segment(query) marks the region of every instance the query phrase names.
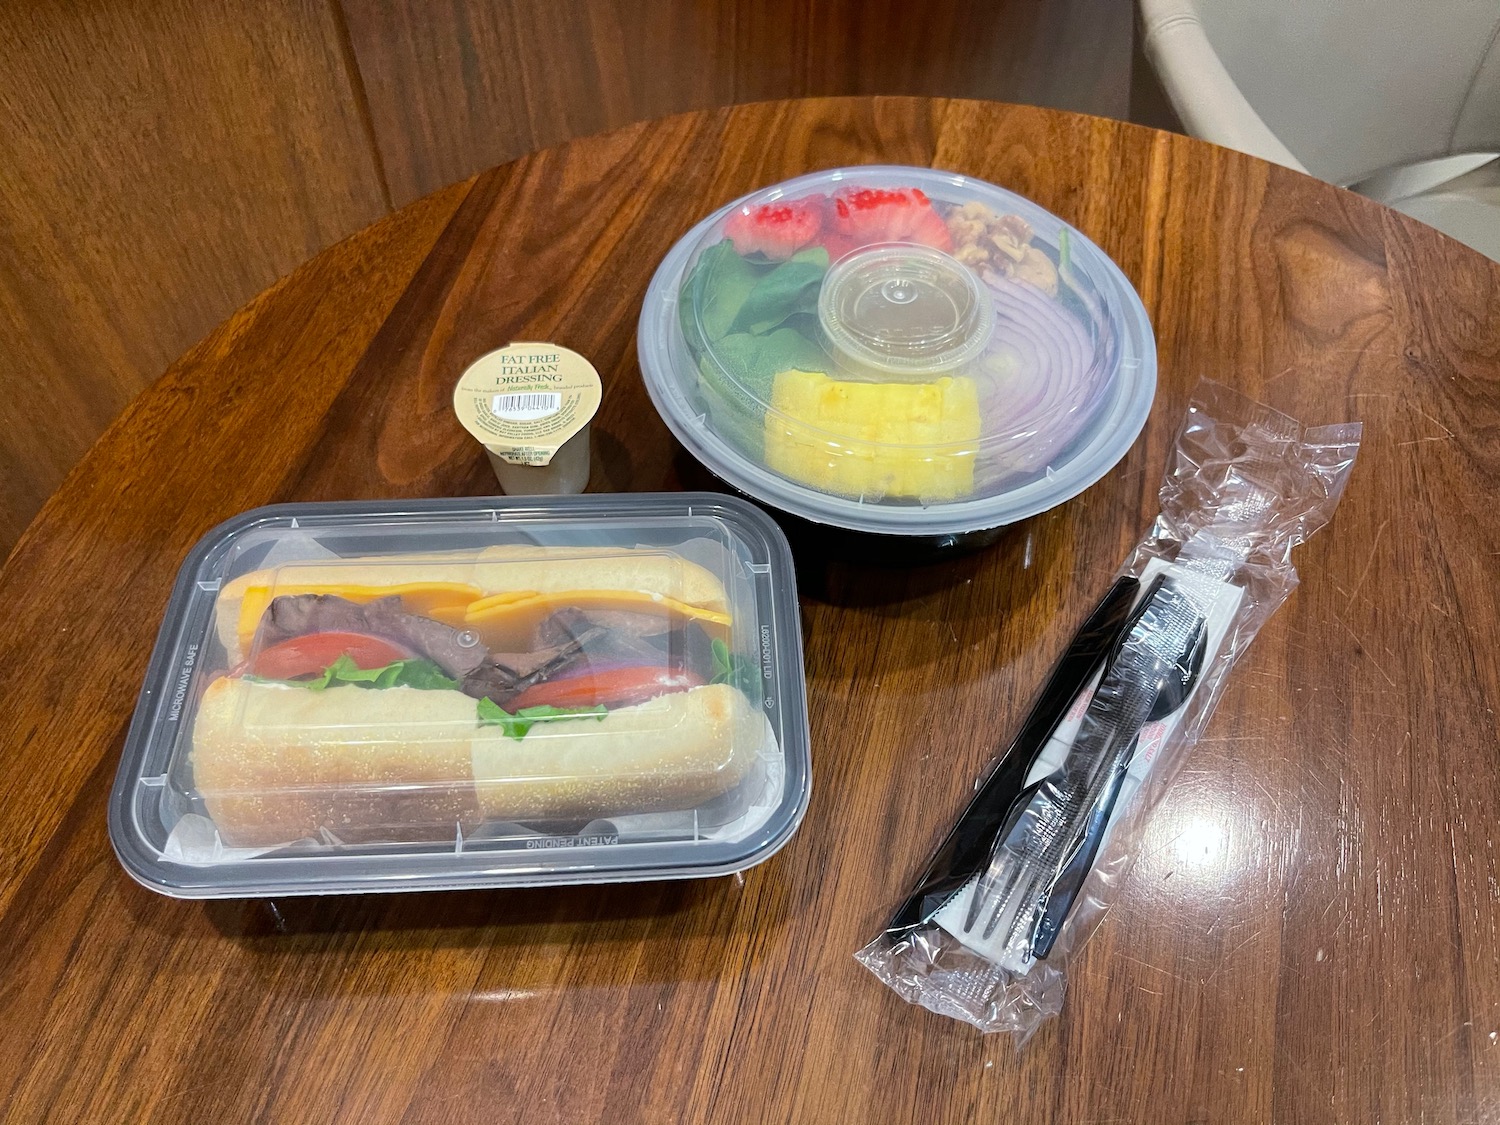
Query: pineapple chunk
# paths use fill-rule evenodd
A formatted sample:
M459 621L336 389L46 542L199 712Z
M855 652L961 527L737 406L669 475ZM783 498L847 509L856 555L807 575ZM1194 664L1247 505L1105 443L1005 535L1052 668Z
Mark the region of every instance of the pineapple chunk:
M974 451L981 428L977 388L972 379L951 376L924 383L843 382L822 373L788 370L775 375L765 426L765 459L768 467L792 479L830 493L876 500L886 497L907 497L929 502L953 500L968 495L974 488Z

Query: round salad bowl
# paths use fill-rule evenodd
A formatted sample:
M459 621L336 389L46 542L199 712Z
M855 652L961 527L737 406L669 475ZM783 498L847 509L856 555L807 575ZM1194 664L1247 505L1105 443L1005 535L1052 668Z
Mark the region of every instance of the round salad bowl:
M637 334L641 369L652 403L691 457L730 488L785 516L789 532L820 532L831 548L916 558L987 547L1006 527L1071 499L1109 473L1133 443L1149 415L1156 384L1155 345L1146 311L1128 279L1103 251L1065 222L1020 195L969 177L925 168L864 165L787 180L728 204L701 221L666 254L648 289Z

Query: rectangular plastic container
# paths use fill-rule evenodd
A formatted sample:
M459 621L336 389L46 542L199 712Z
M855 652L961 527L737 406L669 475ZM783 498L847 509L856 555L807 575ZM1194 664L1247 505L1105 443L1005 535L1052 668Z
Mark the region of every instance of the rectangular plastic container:
M702 877L738 872L766 859L791 837L808 807L810 756L799 615L791 556L782 532L758 508L723 494L674 494L280 505L250 511L214 529L191 550L179 573L125 745L109 806L110 839L125 869L146 887L174 897L203 898L493 887Z

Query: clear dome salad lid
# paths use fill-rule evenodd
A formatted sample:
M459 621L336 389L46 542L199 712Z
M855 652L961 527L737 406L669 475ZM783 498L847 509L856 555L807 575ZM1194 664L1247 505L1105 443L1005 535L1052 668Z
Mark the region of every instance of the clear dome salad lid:
M1101 250L1067 224L1021 196L964 176L922 168L868 166L822 172L781 183L738 200L701 222L668 253L647 294L639 338L642 367L652 398L679 439L716 474L751 495L812 520L874 532L928 534L998 526L1046 509L1084 490L1120 459L1143 426L1155 389L1155 356L1148 318L1129 281Z

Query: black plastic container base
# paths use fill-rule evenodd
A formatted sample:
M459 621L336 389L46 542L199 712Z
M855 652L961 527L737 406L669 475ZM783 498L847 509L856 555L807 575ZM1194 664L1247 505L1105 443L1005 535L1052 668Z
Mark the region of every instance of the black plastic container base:
M1012 525L939 535L895 535L857 531L819 523L787 512L744 492L715 474L699 462L685 448L678 447L679 475L685 488L719 491L739 497L755 505L776 521L791 543L794 556L800 564L806 559L847 561L873 566L905 567L941 562L988 548L1001 540Z

